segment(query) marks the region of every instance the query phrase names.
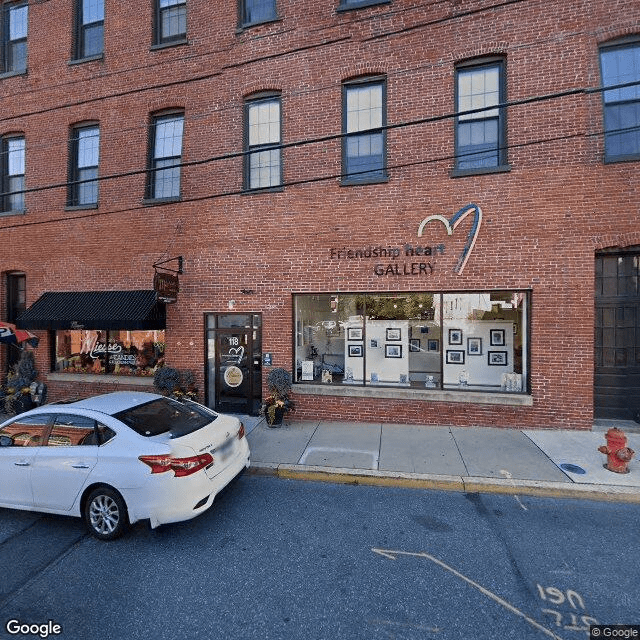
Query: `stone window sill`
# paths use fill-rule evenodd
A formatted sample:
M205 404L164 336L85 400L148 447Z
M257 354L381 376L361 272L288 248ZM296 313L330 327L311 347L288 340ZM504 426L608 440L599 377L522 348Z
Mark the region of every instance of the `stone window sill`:
M379 386L351 386L304 384L293 384L294 393L301 395L314 395L329 396L396 399L473 404L484 404L514 406L533 406L533 397L528 394L480 391L464 391L440 389L428 389L398 388Z

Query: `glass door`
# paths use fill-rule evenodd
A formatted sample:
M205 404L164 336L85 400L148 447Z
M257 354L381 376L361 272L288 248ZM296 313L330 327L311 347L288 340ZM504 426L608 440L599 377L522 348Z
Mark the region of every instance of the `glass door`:
M207 317L207 360L208 364L207 379L207 404L217 411L229 413L257 415L261 404L261 349L260 318L259 314L212 314Z

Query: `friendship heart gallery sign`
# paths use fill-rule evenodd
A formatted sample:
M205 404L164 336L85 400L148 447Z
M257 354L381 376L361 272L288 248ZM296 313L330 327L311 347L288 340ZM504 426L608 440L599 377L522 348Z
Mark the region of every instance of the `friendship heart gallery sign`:
M371 246L364 248L330 248L330 256L331 260L374 260L373 271L376 276L427 276L432 274L436 255L445 255L446 243L430 245L418 245L414 243L406 243L400 246ZM473 216L464 246L459 254L453 272L461 276L473 250L482 222L482 212L479 206L472 203L462 208L450 218L440 215L432 215L424 219L418 226L417 238L423 238L426 228L435 229L442 224L448 237L453 235L461 223L468 217Z

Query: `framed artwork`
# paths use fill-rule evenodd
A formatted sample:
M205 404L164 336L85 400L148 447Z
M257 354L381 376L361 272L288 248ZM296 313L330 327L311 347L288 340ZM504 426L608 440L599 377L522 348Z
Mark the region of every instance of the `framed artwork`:
M385 344L385 358L402 358L402 345Z
M439 350L439 340L437 339L429 339L427 345L427 350L430 351L438 352Z
M314 378L314 363L311 359L310 361L302 361L302 380L307 381L312 381Z
M505 329L490 329L490 346L505 346L506 342L505 341Z
M400 341L401 339L401 329L399 328L387 328L386 331L386 337L387 341Z
M380 345L379 340L374 338L375 339L370 339L370 348L374 348L376 349L380 347Z
M459 329L450 329L448 334L449 338L449 344L454 345L462 345L462 331Z
M446 362L449 364L464 364L465 360L465 352L462 350L446 350Z
M363 329L360 327L349 327L347 330L347 336L348 340L361 340L363 336Z
M349 357L363 357L363 346L360 344L349 344L348 347L348 353Z
M482 339L478 337L468 337L467 340L467 355L482 355Z
M410 352L420 352L421 350L421 343L420 339L410 339Z
M488 351L488 365L493 366L507 366L508 360L507 351Z

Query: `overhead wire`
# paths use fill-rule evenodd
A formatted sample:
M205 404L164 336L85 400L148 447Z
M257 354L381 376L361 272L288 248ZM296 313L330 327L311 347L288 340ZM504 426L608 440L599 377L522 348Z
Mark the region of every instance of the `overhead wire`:
M365 134L371 134L414 126L424 125L471 115L475 115L487 111L487 106L395 123L388 124L367 130L347 133L343 132L284 143L269 145L270 150L281 150L334 141ZM593 94L638 86L640 81L631 82L590 88L588 87L575 88L549 94L528 97L491 105L491 110L502 110L525 105L576 96ZM67 181L10 192L14 194L35 193L55 189L65 188L71 185L99 182L122 178L148 174L153 170L148 167L139 169L100 176L83 180ZM240 151L236 151L197 160L185 161L161 167L162 169L177 168L187 168L215 162L232 160L250 155L256 150L246 149ZM506 145L506 151L514 145ZM607 130L607 133L615 133L616 131Z

